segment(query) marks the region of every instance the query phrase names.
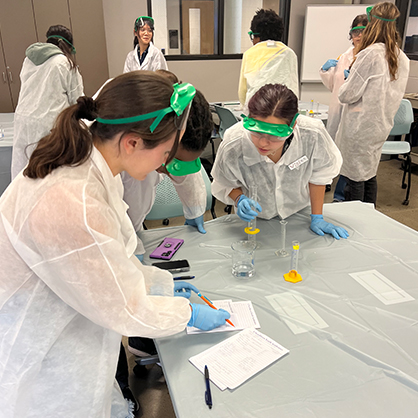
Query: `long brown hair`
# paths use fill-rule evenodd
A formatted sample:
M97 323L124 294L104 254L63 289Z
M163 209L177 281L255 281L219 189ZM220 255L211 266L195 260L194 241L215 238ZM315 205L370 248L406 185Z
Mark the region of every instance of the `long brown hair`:
M98 117L105 119L115 119L131 117L156 111L170 106L170 99L173 92L173 85L165 78L150 71L135 71L118 76L104 86L96 100L88 97L80 97L75 105L68 107L60 113L50 134L39 141L23 174L31 179L43 178L57 168L61 166L76 166L81 164L89 158L95 141L103 143L113 139L119 134L134 134L141 138L145 147L151 149L171 139L173 134L177 132L176 140L167 161L168 162L174 157L179 142L178 119L174 112L166 114L152 134L149 128L155 119L151 119L122 125L112 125L100 123L96 121L89 127L80 119L94 120Z
M72 51L72 47L65 41L66 39L72 46L73 44L73 36L71 32L68 28L63 25L54 25L49 28L46 34L47 39L47 43L53 44L59 47L68 60L70 65L71 70L77 68L73 52ZM49 36L62 36L64 40L60 38L54 38Z
M396 19L399 17L400 13L398 9L393 3L387 2L383 2L375 5L370 12L370 21L363 32L361 42L354 52L355 56L361 51L373 44L378 43L384 43L386 50L386 59L388 63L391 80L395 80L397 78L399 49L400 45L400 36L396 27L396 21L387 21L378 18L389 19ZM354 64L356 57L355 57L350 67Z
M269 116L273 116L279 119L282 119L290 124L298 110L298 100L295 94L287 86L280 84L266 84L257 91L251 98L248 104L249 113L250 117L261 117L265 118Z

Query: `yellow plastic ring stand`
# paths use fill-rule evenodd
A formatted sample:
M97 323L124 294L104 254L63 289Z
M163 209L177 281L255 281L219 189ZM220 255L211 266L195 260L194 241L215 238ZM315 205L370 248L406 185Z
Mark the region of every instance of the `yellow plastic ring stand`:
M259 233L260 231L257 227L254 231L249 227L247 227L244 229L245 233L246 233L250 235L255 235Z
M300 274L295 270L290 270L288 273L284 274L284 279L289 282L294 283L296 283L302 281L302 278Z

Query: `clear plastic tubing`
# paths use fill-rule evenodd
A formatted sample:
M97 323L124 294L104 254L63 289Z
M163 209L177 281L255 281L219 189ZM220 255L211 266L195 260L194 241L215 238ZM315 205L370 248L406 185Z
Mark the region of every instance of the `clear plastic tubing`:
M299 247L299 241L294 241L292 242L292 246L291 263L290 270L293 270L298 271L298 265Z

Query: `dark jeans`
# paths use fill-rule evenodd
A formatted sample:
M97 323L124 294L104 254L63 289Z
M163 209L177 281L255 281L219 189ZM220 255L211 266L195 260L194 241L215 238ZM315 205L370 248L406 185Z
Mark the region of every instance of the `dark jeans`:
M345 200L350 201L359 200L363 202L372 203L376 205L377 195L377 177L375 176L370 179L366 181L356 182L348 178L347 178L347 183L344 190L345 192Z
M344 176L340 175L334 192L334 196L333 197L334 201L344 201L345 199L345 194L344 192L347 181L347 178Z
M123 345L121 342L119 360L118 362L116 374L116 379L122 391L123 390L129 386L129 371L126 353Z

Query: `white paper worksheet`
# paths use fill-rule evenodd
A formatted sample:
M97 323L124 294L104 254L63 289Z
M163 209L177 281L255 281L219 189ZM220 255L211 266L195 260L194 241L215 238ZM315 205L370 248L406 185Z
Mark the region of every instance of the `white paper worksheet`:
M218 309L223 309L227 311L231 314L230 320L234 325L234 327L227 323L210 331L204 331L194 327L187 327L186 331L187 334L208 333L240 330L248 328L261 328L252 304L251 301L232 302L232 300L211 301Z
M204 373L205 364L208 366L211 381L222 390L236 388L260 371L289 352L288 350L267 336L254 329L246 329L237 334L191 358L189 360L198 370Z
M350 273L349 275L365 288L385 305L389 305L411 301L416 300L406 292L379 272L375 270L362 271L364 272Z

